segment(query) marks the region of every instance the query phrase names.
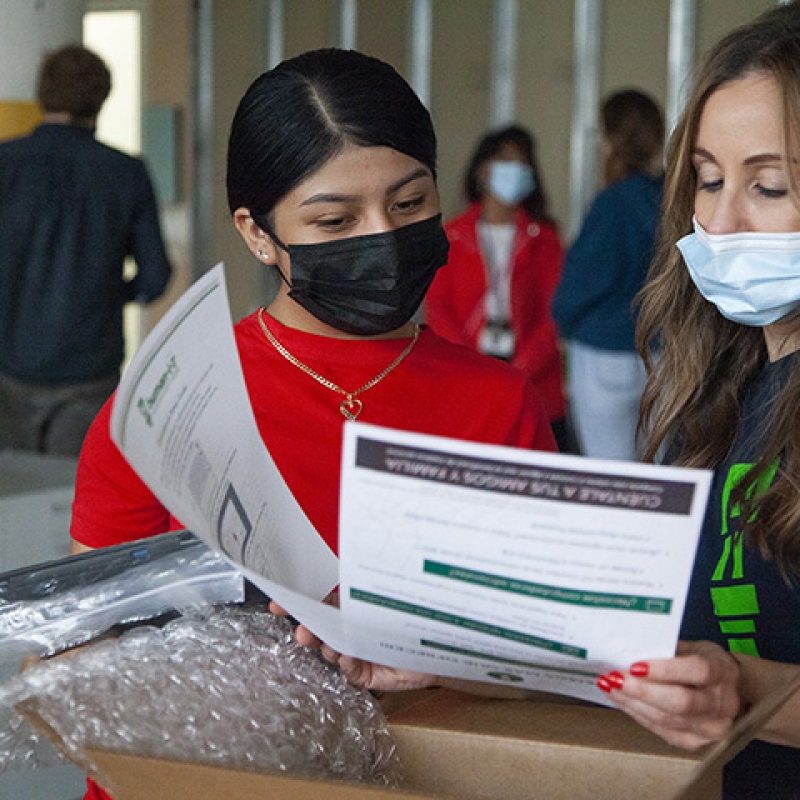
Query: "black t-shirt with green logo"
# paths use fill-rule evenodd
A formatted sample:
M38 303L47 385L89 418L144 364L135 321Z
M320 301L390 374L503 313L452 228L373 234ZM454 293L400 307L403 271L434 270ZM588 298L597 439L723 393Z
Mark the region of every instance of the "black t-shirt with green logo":
M739 525L739 509L730 501L730 492L757 459L768 432L769 416L776 397L794 369L800 365L795 354L768 364L747 392L737 439L728 457L716 471L689 592L681 633L683 639L713 641L730 650L788 663L800 663L800 580L794 588L787 584L776 567L734 537ZM753 742L725 768L725 800L733 798L800 798L800 750ZM774 468L761 482L759 489L763 491L774 477Z

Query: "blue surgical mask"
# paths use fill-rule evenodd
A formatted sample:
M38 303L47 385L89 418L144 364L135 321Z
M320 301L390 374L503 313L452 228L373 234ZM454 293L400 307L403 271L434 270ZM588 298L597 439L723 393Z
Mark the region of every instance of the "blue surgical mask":
M527 164L516 161L495 161L490 164L487 188L498 200L507 205L515 206L532 193L536 185L532 168Z
M695 219L694 232L678 241L678 245L693 281L703 296L717 307L722 315L739 324L756 327L763 327L778 321L800 306L800 233L757 233L751 232L717 235L707 233Z

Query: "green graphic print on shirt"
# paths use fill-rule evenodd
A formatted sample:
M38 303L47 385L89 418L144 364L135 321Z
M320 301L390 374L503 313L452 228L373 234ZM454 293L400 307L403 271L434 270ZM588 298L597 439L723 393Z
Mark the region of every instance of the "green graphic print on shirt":
M722 524L721 534L724 538L723 550L712 577L711 596L715 613L722 633L727 639L729 651L759 656L755 640L756 624L759 608L756 585L747 582L743 566L743 544L741 536L736 535L738 529L730 530L728 521L740 516L740 508L738 504L730 508L730 494L754 465L745 463L731 465L723 490L721 514ZM769 487L777 471L777 462L762 475L748 493L748 498L754 491L761 495Z

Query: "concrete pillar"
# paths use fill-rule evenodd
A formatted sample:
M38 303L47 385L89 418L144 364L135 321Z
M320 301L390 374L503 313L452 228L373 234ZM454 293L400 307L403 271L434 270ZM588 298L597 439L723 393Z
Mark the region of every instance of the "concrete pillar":
M0 92L0 140L24 134L40 120L40 113L35 100L36 77L43 53L68 43L81 43L84 0L0 0Z

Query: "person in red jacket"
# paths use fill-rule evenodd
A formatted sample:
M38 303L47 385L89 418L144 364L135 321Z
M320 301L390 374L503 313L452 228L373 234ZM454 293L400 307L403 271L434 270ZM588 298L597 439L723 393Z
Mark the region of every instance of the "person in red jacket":
M466 172L464 188L469 207L444 227L451 245L448 263L436 276L425 300L425 320L440 336L478 351L507 361L530 377L540 395L561 451L570 450L565 422L566 406L557 331L551 312L551 301L560 277L563 250L557 228L547 211L547 203L535 155L534 138L525 128L514 125L486 134L476 148Z

